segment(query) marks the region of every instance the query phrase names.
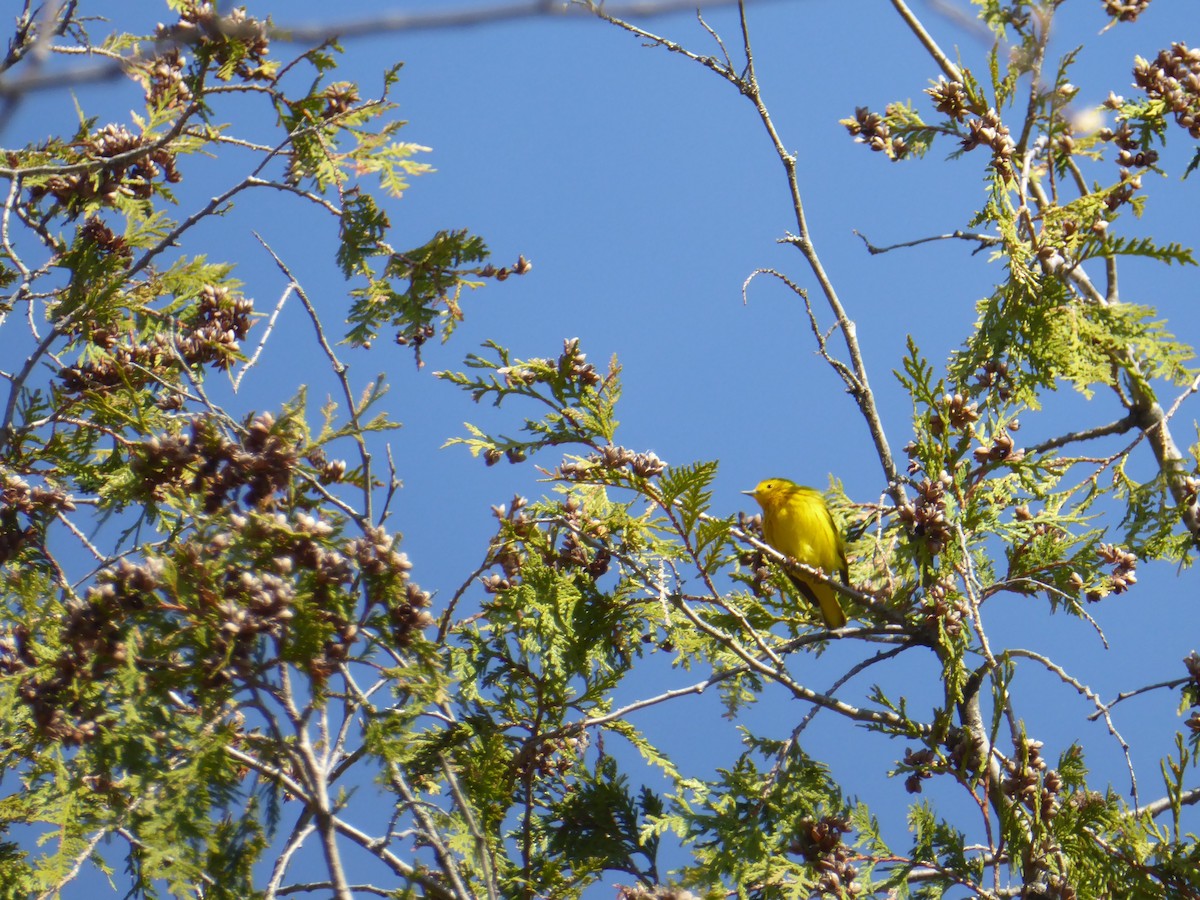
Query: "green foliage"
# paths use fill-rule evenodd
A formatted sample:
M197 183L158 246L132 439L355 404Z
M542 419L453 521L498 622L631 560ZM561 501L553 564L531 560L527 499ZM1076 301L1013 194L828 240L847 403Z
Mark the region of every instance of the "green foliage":
M913 836L913 844L910 854L910 859L928 861L932 870L930 878L922 880L912 894L920 898L939 898L958 884L982 881L983 863L978 857L971 858L966 852L964 835L945 821L938 818L927 803L918 803L910 807L908 824ZM894 877L896 886L905 884L912 867L898 869Z
M1060 281L1053 279L1040 283L1035 291L1016 284L979 303L980 319L965 349L955 354L951 364L952 378L962 384L988 361L1003 359L1011 370L1013 399L1036 410L1038 394L1065 379L1089 398L1097 386L1117 387L1122 376L1139 379L1149 376L1182 384L1190 380L1192 370L1187 364L1195 357L1192 348L1176 343L1150 308L1126 303L1098 305L1079 304Z
M611 444L617 424L613 410L620 394L618 377L620 370L614 359L602 377L580 352L578 339L567 339L558 359L543 358L512 360L507 350L492 342L486 345L493 355L494 360L473 354L466 359L468 367L483 374L440 372L437 376L469 391L476 403L488 398L497 408L511 398L518 397L535 401L551 410L540 419L526 419L521 429L532 437L524 440L505 436L493 437L470 425L471 438L452 438L445 446L461 444L469 448L473 456L482 455L490 466L505 456L512 463L522 462L530 453L549 446L570 445L598 448L597 438Z
M717 473L717 462L672 467L664 472L658 484L662 506L667 509L676 508L679 513L679 530L685 536L691 536L710 504L712 499L711 484ZM714 537L722 536L725 530L713 522L705 535L705 543L711 545Z
M1133 64L1144 99L1106 101L1115 127L1089 131L1068 113L1078 49L1049 58L1054 3L975 1L996 41L979 75L939 57L932 126L909 100L844 120L855 139L897 161L951 138L954 159L979 161L987 192L960 235L989 252L1000 273L973 326L943 366L910 339L895 376L913 406L903 475L896 472L849 322L837 311L852 365L837 361L830 333L820 345L866 416L888 479L867 504L833 480L829 502L846 526L851 624L830 633L797 596L754 517L718 508L718 461L668 462L618 442L619 364L598 372L572 338L555 357L516 358L496 340L440 377L511 425L448 439L488 464L539 457L543 496L493 507L494 531L474 570L434 605L387 520L404 471L380 439L397 425L382 410L384 375L355 386L331 342L329 309L312 301L276 255L340 398L312 410L304 383L276 410L225 409L274 330L229 262L200 253L198 225L267 190L338 225L330 260L348 283L343 338L360 353L385 334L414 350L455 333L468 291L530 271L526 259L497 269L480 237L450 228L396 246L389 205L429 168L390 99L401 67L385 71L377 98L336 77L343 49L334 41L281 58L270 22L182 0L151 42L120 33L92 46L76 3L51 8L56 37L107 59L118 55L146 98L129 125L101 123L80 106L75 133L10 151L0 174L10 184L0 243L5 328L15 335L0 429L0 722L0 774L0 898L66 894L80 871L122 879L129 896L268 897L303 890L361 892L429 897L579 897L609 876L630 880L621 897L959 896L1158 897L1200 893L1200 843L1186 828L1200 743L1200 660L1186 659L1186 674L1107 703L1048 651L1005 644L987 630L1007 602L1040 638L1039 617L1062 612L1100 630L1094 610L1136 591L1141 562L1190 563L1197 543L1198 449L1179 454L1157 392L1195 385L1194 357L1149 304L1121 300L1114 274L1123 256L1194 265L1190 247L1122 230L1146 205L1140 179L1193 108L1186 47ZM1027 727L1029 666L1077 691L1125 751L1110 712L1121 700L1152 689L1178 690L1184 720L1161 766L1162 800L1130 806L1069 747L1052 765ZM709 693L741 728L743 751L702 778L643 717ZM808 730L817 714L841 746L899 738L907 745L889 769L916 798L906 806L846 799L860 772L808 755ZM236 147L251 163L181 216L178 184ZM1066 434L1041 408L1063 383L1116 422ZM273 137L243 132L231 99L264 103ZM754 70L703 57L745 96L760 102ZM14 35L5 69L20 65L48 23L28 21ZM328 883L299 885L288 868L304 853ZM659 855L676 840L687 857L670 873ZM825 279L806 235L794 242ZM904 818L911 841L884 841ZM1086 180L1111 155L1118 169Z
M1197 264L1192 250L1175 243L1170 243L1160 247L1149 238L1132 238L1113 237L1103 244L1103 249L1109 254L1116 256L1123 255L1145 257L1169 264L1174 263L1193 265Z
M106 869L96 844L122 834L130 896L258 896L263 858L285 802L310 807L316 784L295 755L312 715L325 715L333 674L390 646L397 672L411 672L404 694L434 702L418 683L447 683L419 633L429 624L429 596L408 579L411 564L369 512L377 482L367 457L355 468L328 454L365 447L365 436L394 426L370 409L384 393L379 382L341 415L330 405L314 437L303 392L277 413L230 415L211 400L205 378L246 365L242 344L261 320L228 263L171 248L194 241L192 229L254 191L275 190L343 223L336 256L348 278L370 276L368 260L390 257L387 220L370 199L341 186L371 171L393 195L426 167L413 161L414 145L398 142L387 99L360 100L354 85L324 81L337 65L333 46L302 53L285 66L266 60L267 27L237 11L218 25L213 8L187 1L154 54L130 63L127 73L146 90L146 109L131 125L100 125L81 111L76 134L9 152L4 176L13 184L4 241L5 272L20 279L34 338L14 359L0 431L0 558L5 621L0 632L0 706L6 713L4 768L19 791L0 800L0 821L8 830L31 826L46 833L47 846L37 854L6 848L0 880L24 896L61 887L86 865ZM265 97L279 114L274 150L259 149L249 172L212 191L215 200L183 218L175 218L173 184L195 175L192 157L224 154L229 142L263 149L261 134L248 141L217 121L232 94ZM479 240L459 231L434 237L424 260L392 262L388 277L412 277L409 307L379 312L396 328L429 321L427 309L458 276L440 280L435 269L449 259L486 257ZM74 4L59 10L65 32L86 42ZM62 550L64 534L92 560L82 568ZM117 35L103 44L108 53L130 53L134 39ZM345 499L356 488L363 512Z
M482 241L464 231L447 232L442 231L424 245L409 251L387 253L378 274L372 273L360 264L359 269L368 277L368 284L351 292L355 300L347 320L351 326L346 339L353 344L364 345L375 339L384 325L394 329L396 343L413 346L419 362L421 345L438 330L434 323L439 323L443 341L448 338L463 315L460 302L464 288L477 288L483 283L470 277L484 274L485 268L467 266L485 260L488 252ZM343 265L361 253L357 250Z
M1185 170L1183 178L1186 178L1192 174L1197 168L1200 168L1200 148L1198 148L1192 158Z
M841 878L849 853L840 836L849 829L847 810L825 767L807 757L795 741L781 742L756 738L746 733L747 748L729 769L721 769L713 782L683 782L682 792L673 799L673 819L686 842L693 847L696 864L683 871L685 885L707 888L719 879L734 884L756 886L756 895L765 898L807 897L830 877ZM755 761L760 757L775 763L764 772Z
M622 871L637 877L652 877L659 841L656 835L644 831L643 824L647 819L662 816L663 802L645 787L635 796L628 786L628 777L617 773L615 761L610 757L601 757L597 762L595 771L581 778L575 789L552 809L546 819L549 858L583 874L602 871Z

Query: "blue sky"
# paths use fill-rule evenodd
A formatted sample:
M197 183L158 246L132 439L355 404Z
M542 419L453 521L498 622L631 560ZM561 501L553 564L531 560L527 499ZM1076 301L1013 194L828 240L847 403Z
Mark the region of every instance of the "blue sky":
M427 348L425 370L385 339L369 354L345 352L358 386L385 370L392 385L388 408L405 426L391 441L404 486L393 507L420 584L447 598L480 561L491 529L490 505L545 492L532 465L485 467L460 448L440 449L468 421L515 432L520 408L496 415L432 376L492 338L522 356L550 356L575 335L598 366L616 353L625 369L619 442L676 463L719 458L714 514L749 508L738 491L774 474L821 486L834 475L858 501L876 500L884 484L865 426L840 383L816 354L802 308L765 278L754 282L744 305L741 285L756 267L777 267L817 294L800 254L776 241L794 227L783 171L750 105L716 75L596 20L519 21L469 29L386 35L350 41L340 75L374 92L384 67L405 61L395 96L408 125L401 137L432 148L424 158L437 169L388 206L402 242L421 243L438 228L467 228L486 239L498 265L525 254L534 271L466 298L466 320L448 346ZM939 73L889 5L878 0L780 0L751 6L750 23L762 91L785 143L799 155L801 186L814 239L858 332L894 453L909 439L911 407L892 376L910 333L936 366L968 335L976 303L1004 273L965 243L946 242L870 257L852 229L883 245L962 228L984 199L981 154L945 162L952 145L938 144L924 161L895 164L852 143L838 119L909 98L929 120L935 117L922 91ZM993 642L1045 650L1104 696L1178 675L1200 625L1195 574L1143 565L1136 589L1093 610L1113 646L1106 654L1088 626L1026 598L1000 599L985 611ZM332 262L333 225L266 197L263 204L203 228L188 250L237 260L247 295L269 310L284 285L249 233L256 228L294 270L311 296L332 312L346 295ZM1061 13L1057 50L1088 43L1074 77L1079 108L1100 103L1110 89L1132 96L1131 59L1194 36L1193 0L1157 0L1139 23L1106 31L1100 3L1075 0ZM1076 737L1091 748L1090 762L1124 794L1129 786L1119 751L1073 690L1029 666L1018 674L1022 713L1052 760ZM821 716L806 745L885 819L885 834L901 842L904 786L878 777L904 749ZM309 382L314 408L322 397L318 356L295 303L239 398L248 406L269 409ZM737 723L722 719L711 697L662 707L634 721L654 736L674 736L702 775L738 752ZM1176 129L1164 179L1146 175L1152 200L1143 220L1122 219L1122 231L1197 245L1196 178L1178 185L1186 142ZM1124 262L1122 299L1155 305L1182 341L1200 345L1195 271ZM1160 692L1117 708L1116 722L1133 744L1143 801L1160 796L1157 758L1169 749L1176 695ZM1113 398L1046 397L1046 414L1025 418L1025 441L1122 415ZM320 3L248 3L281 25L365 16L384 8L438 8L444 4ZM982 77L989 44L928 4L913 7L943 47ZM44 136L71 108L47 97L26 105L1 139L7 148ZM126 121L137 99L108 84L76 91L85 112ZM183 198L206 198L244 174L224 160L186 172ZM681 14L649 21L648 28L702 52L716 52L693 16ZM857 649L838 647L799 663L818 688L838 677ZM755 726L787 732L805 711L778 697L750 715ZM160 4L139 0L122 5L122 24L141 31L170 16ZM648 694L700 680L698 675L659 668L639 689ZM733 46L738 43L734 13L722 8L705 18ZM876 678L928 680L934 668L915 663ZM1193 440L1197 399L1175 421L1181 443ZM1089 174L1108 181L1116 168L1108 163Z

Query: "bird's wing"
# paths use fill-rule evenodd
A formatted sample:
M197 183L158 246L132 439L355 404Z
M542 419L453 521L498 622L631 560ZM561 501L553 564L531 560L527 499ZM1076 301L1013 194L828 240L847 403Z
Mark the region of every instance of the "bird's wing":
M822 503L821 510L829 527L835 538L835 546L840 565L837 570L843 584L849 585L848 566L842 534L828 507Z
M788 576L805 600L809 603L816 609L820 609L820 603L812 587L797 576L789 573Z

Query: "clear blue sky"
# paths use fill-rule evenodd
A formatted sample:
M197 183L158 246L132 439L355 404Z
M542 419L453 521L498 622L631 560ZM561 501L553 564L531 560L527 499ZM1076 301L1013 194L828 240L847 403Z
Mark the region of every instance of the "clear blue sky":
M839 381L816 355L802 308L765 279L753 283L744 306L740 287L754 268L777 267L817 294L799 253L775 242L794 227L782 169L750 105L716 75L597 21L556 19L350 40L341 73L371 94L388 64L406 62L396 91L406 139L432 148L426 158L437 170L388 207L404 241L417 245L439 228L467 228L486 239L499 265L525 254L534 271L466 298L466 320L448 346L428 348L423 372L385 338L371 354L347 354L359 386L383 369L393 384L388 406L405 427L392 441L404 487L394 514L421 584L446 599L482 558L491 529L490 505L544 492L533 465L485 467L460 448L438 449L468 421L515 432L521 408L497 415L432 376L491 338L523 355L551 356L573 335L597 365L616 353L625 369L619 442L676 463L720 459L714 513L748 508L739 491L772 474L823 486L832 473L858 501L876 500L885 486L866 429ZM1004 274L965 244L947 242L871 257L851 229L885 245L962 228L985 198L979 153L946 163L951 144L936 145L926 161L895 164L852 143L837 119L904 98L935 119L922 91L939 72L884 0L779 0L751 6L750 23L762 89L784 142L799 154L801 186L817 247L857 328L894 452L908 442L911 407L892 376L910 333L936 365L968 335L976 303ZM984 617L994 641L1046 651L1104 696L1182 674L1179 662L1195 646L1200 622L1195 574L1142 566L1136 589L1093 610L1113 646L1106 654L1085 622L1047 615L1045 602L1014 598L988 604ZM281 254L330 318L346 295L332 262L332 225L278 204L267 218L253 206L202 232L188 250L237 261L247 294L268 310L284 285L249 233L254 228ZM1157 0L1139 23L1107 31L1099 0L1075 0L1060 15L1057 49L1088 43L1074 76L1080 108L1100 103L1110 89L1130 96L1133 54L1150 57L1173 40L1195 40L1195 0ZM1129 783L1118 748L1074 691L1029 666L1017 675L1018 707L1051 761L1076 737L1091 748L1090 763L1125 794ZM885 834L903 845L904 785L878 777L904 749L825 716L805 745L885 820ZM268 409L310 382L314 407L323 396L316 350L294 303L240 402ZM737 723L721 719L710 697L660 707L634 721L653 736L672 737L701 776L738 752ZM1175 129L1166 180L1146 175L1152 198L1144 220L1122 219L1123 232L1200 245L1195 198L1200 176L1179 185L1185 135ZM1122 299L1155 305L1185 343L1200 344L1196 272L1125 262L1122 271ZM1133 745L1143 801L1162 795L1157 759L1169 749L1176 695L1161 692L1117 707L1116 722ZM1046 415L1025 417L1022 439L1031 442L1077 424L1108 422L1123 414L1110 395L1048 397ZM249 3L281 25L355 18L386 8L439 8L448 4L326 3ZM926 3L913 7L942 46L984 78L988 43ZM6 148L40 138L73 112L47 96L25 107L0 140ZM186 169L182 197L203 199L243 176L235 161ZM126 121L137 99L111 86L83 88L76 93L86 113ZM835 647L823 657L801 659L802 680L821 688L839 675L860 649ZM652 20L647 27L701 52L717 52L691 14ZM786 735L805 710L777 696L751 715L754 726ZM122 26L145 31L170 15L158 2L122 3ZM847 697L860 697L875 679L928 680L936 669L914 662L847 687ZM647 694L692 683L701 676L660 669L636 688ZM738 43L734 12L718 9L705 18L733 47ZM1188 443L1200 400L1192 400L1176 421L1177 435ZM966 0L943 4L970 13ZM1112 164L1090 174L1108 180Z

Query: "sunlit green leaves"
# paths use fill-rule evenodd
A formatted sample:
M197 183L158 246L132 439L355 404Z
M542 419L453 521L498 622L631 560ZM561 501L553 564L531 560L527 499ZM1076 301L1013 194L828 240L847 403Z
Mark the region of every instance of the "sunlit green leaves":
M628 777L618 772L613 757L600 757L593 771L582 773L576 788L551 807L546 819L550 860L558 859L566 871L576 870L582 874L598 871L621 871L637 878L654 867L659 840L652 832L647 833L644 828L647 817L662 815L662 801L645 786L637 794L630 788Z
M452 438L446 445L464 444L475 457L481 454L490 466L505 456L512 463L520 462L533 452L551 446L578 446L594 448L612 441L617 423L613 412L620 394L619 369L614 359L603 377L586 359L586 355L580 352L578 339L564 341L564 352L557 358L512 359L507 350L492 342L486 344L491 357L472 355L467 358L467 366L479 374L464 372L440 372L437 376L465 389L477 403L489 398L496 407L516 397L536 401L536 407L550 410L538 419L526 418L522 426L528 437L491 436L474 426L468 425L472 438Z
M825 767L806 756L796 743L760 739L746 732L746 749L729 768L721 769L712 782L682 782L668 818L692 849L696 862L685 870L685 883L696 888L710 888L718 879L733 884L755 884L762 898L796 898L809 896L824 876L833 871L841 881L845 876L842 835L850 829L843 802ZM767 768L760 767L759 760L769 761Z
M343 246L340 259L345 270L356 268L368 281L367 286L354 288L350 293L354 299L347 321L351 326L346 338L350 343L364 345L374 340L384 326L393 329L396 342L413 347L419 362L421 345L439 332L443 341L451 335L463 315L460 302L464 290L481 286L488 273L478 263L487 258L488 252L482 240L463 231L442 231L424 245L402 252L372 253L374 239L386 223L372 206L359 200L353 222L345 223L348 228L356 224L367 229L364 234L343 233ZM363 265L368 255L378 257L383 264L377 270L371 271Z

